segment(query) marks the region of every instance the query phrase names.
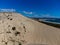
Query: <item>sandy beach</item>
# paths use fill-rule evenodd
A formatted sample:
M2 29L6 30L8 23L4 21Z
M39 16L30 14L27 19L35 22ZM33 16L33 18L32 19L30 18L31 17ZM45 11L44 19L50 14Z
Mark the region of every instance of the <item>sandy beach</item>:
M4 33L10 29L10 30L13 30L11 29L13 26L15 26L16 30L15 32L11 31L12 33L11 35L12 35L12 39L14 39L16 41L18 38L20 42L22 42L22 45L32 45L32 44L37 44L37 45L39 44L39 45L60 45L60 29L59 28L55 28L55 27L50 26L43 23L38 22L28 18L18 13L0 13L0 33L2 33L3 32L4 35L6 35L6 33ZM16 37L16 36L14 36L14 35L16 31L20 31L21 35L18 36ZM8 40L9 38L7 38L8 36L10 36L10 35L7 35L7 37L4 37L4 36L0 35L1 36L7 39L6 40L8 40L8 43L10 40ZM0 38L0 42L1 42L1 40L3 40L2 38ZM9 45L10 44L10 45L14 45L9 43L9 44L6 44ZM1 45L3 45L2 43L0 43ZM10 27L7 26L10 25ZM20 41L23 40L23 41ZM5 29L5 30L4 30ZM14 33L14 34L13 33ZM12 35L13 34L13 35ZM5 41L5 40L4 40ZM4 44L5 45L5 44ZM16 45L17 45L17 44Z

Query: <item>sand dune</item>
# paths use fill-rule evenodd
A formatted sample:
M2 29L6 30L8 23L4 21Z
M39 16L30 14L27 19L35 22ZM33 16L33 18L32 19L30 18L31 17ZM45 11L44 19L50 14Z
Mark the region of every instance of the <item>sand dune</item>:
M60 45L60 29L50 26L46 25L42 23L40 23L38 22L23 16L21 14L17 13L0 13L0 45L7 45L5 44L10 45L15 45L13 44L18 45L22 45L20 44L25 45L30 45L35 44L40 45L38 44L43 45ZM11 40L14 40L14 42L12 41ZM3 39L4 43L2 41ZM7 34L7 32L8 32L8 33ZM19 33L16 33L17 32ZM18 34L20 35L17 35ZM2 37L3 37L3 38L2 39ZM11 38L12 39L10 39L10 38Z

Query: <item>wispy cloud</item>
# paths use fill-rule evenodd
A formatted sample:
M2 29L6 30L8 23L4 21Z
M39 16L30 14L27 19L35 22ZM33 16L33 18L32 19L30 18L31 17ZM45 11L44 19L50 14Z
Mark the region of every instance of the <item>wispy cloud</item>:
M40 16L45 17L50 17L50 15L48 14L43 14Z
M41 17L55 17L49 14L42 14Z
M33 12L22 11L24 12L22 13L29 14L33 14Z
M16 12L16 10L14 9L1 9L0 7L0 12Z

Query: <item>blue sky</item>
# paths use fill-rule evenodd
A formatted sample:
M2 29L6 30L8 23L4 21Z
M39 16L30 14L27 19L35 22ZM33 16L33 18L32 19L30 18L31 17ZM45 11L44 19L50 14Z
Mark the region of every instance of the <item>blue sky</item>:
M53 17L60 18L60 0L0 0L0 9L14 9L18 12L24 15L24 16L33 17Z

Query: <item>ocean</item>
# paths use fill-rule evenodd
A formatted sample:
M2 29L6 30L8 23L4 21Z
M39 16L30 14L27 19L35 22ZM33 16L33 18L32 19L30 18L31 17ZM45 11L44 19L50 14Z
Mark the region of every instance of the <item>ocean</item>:
M60 24L60 19L47 19L44 21L48 22Z

